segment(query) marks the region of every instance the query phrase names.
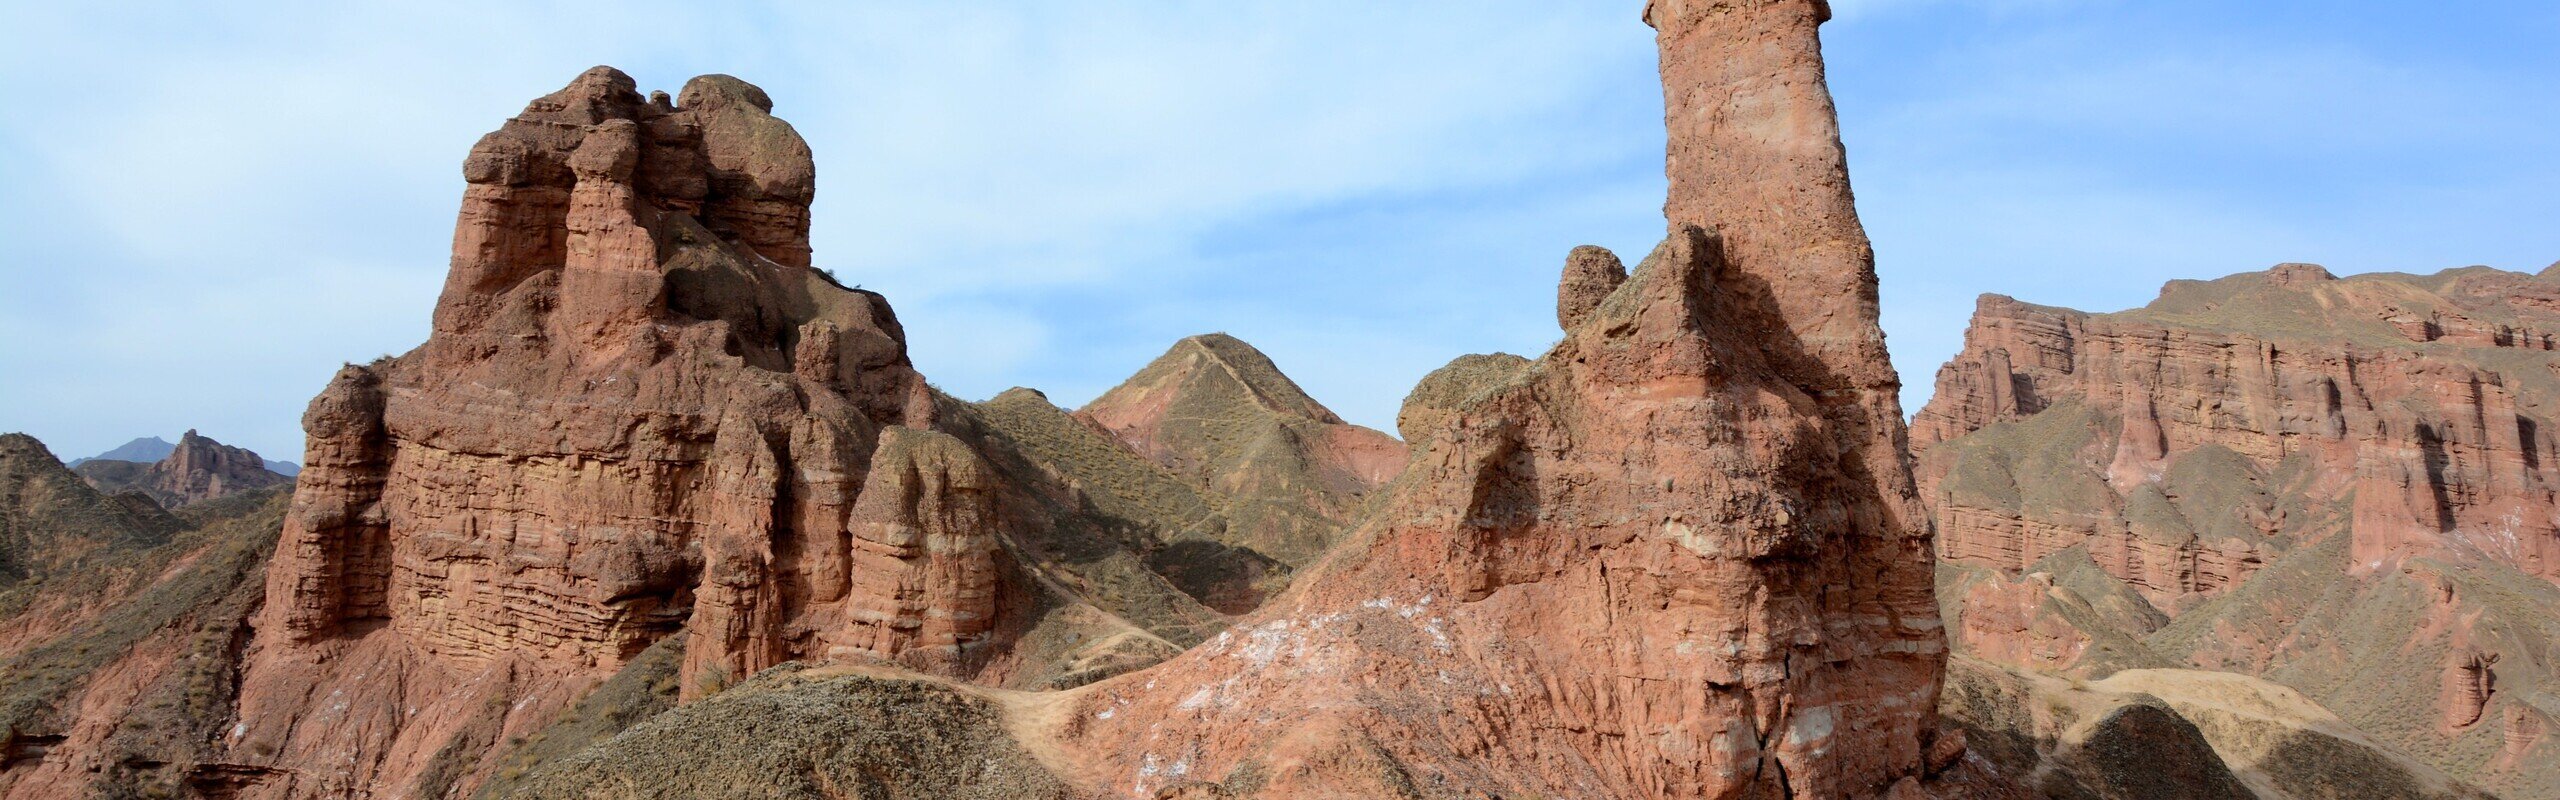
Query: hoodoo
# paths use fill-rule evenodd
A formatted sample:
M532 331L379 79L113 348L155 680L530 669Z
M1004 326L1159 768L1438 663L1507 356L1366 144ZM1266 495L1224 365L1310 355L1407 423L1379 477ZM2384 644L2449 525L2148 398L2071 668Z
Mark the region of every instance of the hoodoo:
M1415 418L1416 463L1376 514L1265 609L1176 660L1087 689L1055 733L1082 753L1079 778L1112 796L1329 796L1862 797L1917 792L1928 773L1944 647L1932 593L1929 538L1904 456L1895 380L1877 327L1871 255L1853 210L1815 32L1826 11L1818 0L1740 3L1661 1L1646 11L1659 33L1670 137L1670 237L1627 276L1600 250L1576 251L1558 295L1565 339L1536 362L1433 393L1464 399Z

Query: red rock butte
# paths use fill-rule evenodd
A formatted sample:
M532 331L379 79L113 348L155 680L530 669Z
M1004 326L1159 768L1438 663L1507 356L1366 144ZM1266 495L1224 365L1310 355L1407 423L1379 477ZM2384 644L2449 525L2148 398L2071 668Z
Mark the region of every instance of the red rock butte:
M341 766L339 770L298 769L286 794L323 796L406 785L435 749L470 724L524 730L661 637L686 630L685 694L696 695L785 660L854 652L960 675L980 666L971 648L995 622L998 566L988 468L950 436L933 432L934 400L907 360L903 331L885 301L808 268L807 227L815 174L809 150L760 89L724 75L694 78L676 101L639 96L627 75L601 66L531 105L471 149L450 272L427 344L409 354L343 370L310 406L308 460L269 575L266 611L244 678L239 738L284 764ZM490 697L531 713L481 714Z

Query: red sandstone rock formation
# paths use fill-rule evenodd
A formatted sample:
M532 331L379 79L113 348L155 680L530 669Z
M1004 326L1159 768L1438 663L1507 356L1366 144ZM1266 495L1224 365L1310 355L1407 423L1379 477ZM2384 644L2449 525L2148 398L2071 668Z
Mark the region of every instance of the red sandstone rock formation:
M1563 279L1558 284L1557 317L1560 328L1571 330L1587 319L1628 276L1621 259L1606 249L1594 245L1574 248L1568 256Z
M417 790L436 768L474 774L500 734L521 735L655 640L687 630L683 691L692 697L788 659L862 656L954 675L972 675L991 655L983 645L1003 614L1027 604L999 577L1007 568L988 468L967 445L934 430L936 401L907 361L901 326L879 295L844 288L808 267L807 210L814 174L808 150L759 89L723 75L693 79L675 104L641 97L624 74L601 67L537 102L472 148L450 276L427 344L408 355L343 370L308 411L309 456L268 582L266 610L244 677L234 757L285 772L262 790L288 796L389 796Z
M2480 721L2496 689L2496 673L2494 669L2499 655L2464 646L2449 652L2442 676L2442 696L2439 702L2442 725L2455 729L2467 727Z
M1930 590L1928 538L1904 464L1894 382L1875 323L1871 266L1849 201L1815 36L1822 4L1806 0L1739 6L1658 1L1647 13L1661 35L1673 158L1672 237L1631 276L1591 303L1607 269L1577 269L1559 291L1561 315L1576 323L1554 351L1445 415L1395 496L1291 591L1226 633L1170 662L1086 689L1056 724L1078 778L1110 796L1355 796L1856 797L1915 794L1926 770L1944 644Z
M2560 328L2560 284L2480 268L2429 276L2377 275L2338 280L2314 265L2286 265L2208 283L2174 281L2149 308L2101 316L1984 296L1963 352L1939 372L1937 394L1912 422L1922 481L1937 499L1942 551L1950 558L2013 569L2083 541L2110 571L2141 586L2168 610L2230 586L2289 546L2306 524L2265 501L2236 508L2191 509L2169 479L2180 461L2208 448L2237 455L2242 463L2213 470L2237 481L2291 480L2279 490L2296 510L2351 496L2355 557L2373 570L2415 553L2476 552L2546 578L2560 579L2560 524L2551 512L2560 478L2560 447L2547 432L2548 403L2560 400L2542 331ZM2031 418L2053 408L2092 415L2098 429L2069 469L2099 477L2112 491L2085 494L2078 513L2044 513L1965 498L1966 488L1948 480L1973 446L1941 447L1999 422ZM2142 527L2144 495L2158 491L2185 515L2148 514L2154 523L2226 526L2222 533ZM2046 475L2020 479L2050 487L2063 479Z
M2056 589L2051 574L2029 573L2012 582L1993 578L1970 587L1960 600L1961 610L1957 639L1965 651L1992 661L2057 672L2076 664L2091 644L2092 635L2064 619L2044 612Z

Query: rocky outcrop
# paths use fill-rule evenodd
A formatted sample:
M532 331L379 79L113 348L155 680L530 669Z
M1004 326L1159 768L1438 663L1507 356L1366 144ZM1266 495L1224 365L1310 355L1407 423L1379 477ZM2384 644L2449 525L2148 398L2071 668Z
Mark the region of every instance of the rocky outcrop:
M1656 0L1645 14L1659 32L1670 139L1668 238L1629 275L1606 251L1578 250L1557 292L1564 339L1538 360L1464 359L1418 389L1401 422L1422 450L1340 422L1239 341L1198 337L1075 416L1024 390L972 405L936 395L906 362L904 335L885 301L808 268L809 152L758 89L718 75L643 101L626 75L600 67L534 104L473 148L450 274L427 343L411 353L343 370L307 409L308 457L264 579L255 632L213 663L232 699L183 732L223 794L254 797L524 796L1691 797L2012 797L1936 713L1946 653L1930 553L1874 302L1873 263L1851 202L1816 38L1825 3ZM1284 591L1231 620L1209 609L1245 553L1305 567ZM1240 502L1300 505L1272 528ZM40 755L48 771L93 763Z
M1470 393L1378 512L1285 595L1216 639L1160 666L1087 687L1052 731L1063 746L1084 754L1078 779L1108 796L1153 797L1162 792L1280 796L1854 797L1916 792L1928 770L1943 641L1930 591L1928 540L1901 458L1899 418L1872 311L1872 277L1849 212L1813 34L1820 4L1794 1L1737 8L1658 2L1649 15L1661 32L1676 157L1732 149L1731 214L1698 211L1675 170L1672 237L1551 351L1511 380ZM1776 74L1807 80L1723 126L1692 128L1687 116L1745 88L1732 76ZM1721 138L1757 122L1818 120L1774 142ZM1824 242L1812 257L1777 256L1779 240ZM1798 170L1765 170L1806 153L1833 159ZM1815 301L1801 286L1847 289ZM1805 203L1785 214L1755 207Z
M2449 651L2441 679L2442 695L2438 701L2443 726L2456 729L2466 727L2481 721L2495 691L2497 654L2466 647Z
M1427 449L1434 437L1451 429L1457 412L1480 398L1480 394L1510 384L1527 372L1534 362L1522 357L1505 353L1463 355L1426 375L1406 397L1399 410L1398 429L1417 455Z
M1346 422L1304 392L1254 347L1224 333L1184 338L1136 374L1074 413L1219 502L1225 530L1208 538L1295 568L1321 554L1355 518L1371 491L1401 471L1407 459L1404 445L1386 434Z
M540 101L473 148L452 273L428 344L408 356L343 371L305 417L313 445L269 592L274 644L309 644L374 619L432 655L468 664L519 651L579 666L613 667L687 619L695 629L691 674L741 676L785 659L793 618L843 602L855 501L889 426L930 426L931 399L906 360L898 323L879 296L841 288L804 265L809 153L756 88L718 75L689 82L680 108L642 100L622 74L602 67Z
M1574 249L1568 256L1563 278L1558 286L1557 317L1560 327L1569 331L1587 319L1627 277L1625 267L1614 253L1596 246L1582 246Z
M288 485L294 480L267 468L267 461L252 451L222 444L189 430L167 456L149 465L101 458L82 461L74 470L103 492L140 491L169 509L246 492Z

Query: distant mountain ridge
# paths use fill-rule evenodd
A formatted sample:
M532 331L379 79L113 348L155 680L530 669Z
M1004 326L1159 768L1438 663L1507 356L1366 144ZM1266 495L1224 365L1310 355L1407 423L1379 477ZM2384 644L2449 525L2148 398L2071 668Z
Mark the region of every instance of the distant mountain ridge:
M189 430L164 458L148 463L108 459L87 459L71 469L101 491L112 493L135 491L170 509L254 490L289 485L294 479L266 468L266 460L248 449L228 446Z
M156 436L148 436L134 439L98 455L73 459L65 464L70 467L76 467L83 463L94 460L111 460L147 463L156 462L167 457L176 448L175 444Z
M157 462L168 458L179 446L155 435L137 438L97 455L72 459L64 465L75 469L86 462L108 460L133 462L145 464ZM289 477L297 476L301 467L294 462L271 459L262 459L264 469Z

